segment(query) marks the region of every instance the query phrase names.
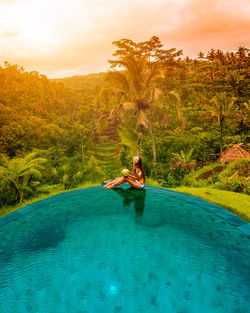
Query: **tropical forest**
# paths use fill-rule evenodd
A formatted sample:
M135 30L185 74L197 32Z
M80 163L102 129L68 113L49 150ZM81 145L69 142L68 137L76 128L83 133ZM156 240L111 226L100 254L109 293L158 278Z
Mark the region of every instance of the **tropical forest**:
M88 186L101 185L106 181L120 176L123 168L132 168L132 159L136 154L142 157L146 178L146 184L166 188L178 190L199 196L223 206L221 192L227 193L228 202L237 202L238 197L248 197L250 190L249 180L250 166L249 152L250 148L248 131L249 123L250 89L249 62L250 52L248 48L241 46L235 51L223 51L215 47L209 51L197 52L197 56L193 58L183 56L183 51L175 48L165 48L159 37L154 36L147 41L135 42L130 39L122 39L113 42L114 52L109 62L109 71L62 78L49 79L37 71L29 71L17 64L11 64L6 60L0 67L0 216L35 201L54 194ZM221 162L220 157L223 152L236 144L247 153L236 160ZM249 212L245 208L240 214L246 219L250 218ZM237 204L223 204L233 211Z

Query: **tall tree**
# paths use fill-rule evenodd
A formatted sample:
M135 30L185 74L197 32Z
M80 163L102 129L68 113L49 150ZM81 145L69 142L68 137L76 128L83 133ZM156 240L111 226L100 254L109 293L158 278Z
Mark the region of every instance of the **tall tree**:
M211 99L211 103L213 104L212 112L211 112L213 117L216 117L219 123L220 129L220 151L222 151L223 139L223 128L225 119L230 116L230 113L232 113L232 110L235 99L227 96L226 92L219 92L221 93L216 93L216 95Z
M118 59L109 61L113 70L108 73L108 79L112 80L119 90L121 97L121 107L126 110L132 110L136 115L136 123L135 127L138 133L137 140L137 151L140 155L140 145L142 136L144 131L148 131L150 135L152 143L153 157L154 173L156 177L156 151L154 137L150 115L154 104L156 103L159 96L159 83L160 79L164 78L164 74L163 67L169 62L173 62L175 58L179 56L182 52L182 51L175 52L175 49L166 50L162 49L162 45L158 37L154 36L150 41L136 43L128 39L124 39L112 43L119 49L113 54Z

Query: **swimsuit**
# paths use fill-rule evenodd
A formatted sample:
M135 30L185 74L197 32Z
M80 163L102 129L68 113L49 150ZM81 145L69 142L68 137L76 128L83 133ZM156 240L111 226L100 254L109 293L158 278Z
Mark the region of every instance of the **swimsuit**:
M137 180L135 180L140 186L141 190L144 186L144 184L142 184ZM140 177L142 173L141 174L141 170L138 174L139 174Z

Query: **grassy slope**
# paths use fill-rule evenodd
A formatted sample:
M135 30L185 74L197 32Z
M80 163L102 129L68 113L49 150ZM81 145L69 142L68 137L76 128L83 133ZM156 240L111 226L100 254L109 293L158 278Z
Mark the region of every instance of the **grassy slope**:
M174 190L192 195L203 199L218 205L230 211L244 219L250 223L250 197L249 195L226 191L210 188L195 188L183 187L171 188Z

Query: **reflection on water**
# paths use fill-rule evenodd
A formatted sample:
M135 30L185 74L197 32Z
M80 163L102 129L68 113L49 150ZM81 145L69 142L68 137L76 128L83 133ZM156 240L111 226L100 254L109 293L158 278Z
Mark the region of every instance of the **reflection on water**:
M43 225L40 229L35 230L33 234L22 243L21 247L23 251L30 252L30 253L45 250L49 248L56 248L57 245L64 240L65 236L65 231L61 226L55 225L52 224L47 226Z
M143 215L145 204L146 190L144 189L136 189L132 187L128 188L129 189L124 189L120 187L116 187L112 189L114 191L118 194L123 198L123 204L126 208L126 206L130 206L131 203L134 203L134 206L137 218L138 217L143 216Z
M41 220L40 224L30 225L29 224L30 228L25 231L27 232L17 232L15 234L0 241L0 267L6 263L11 262L13 258L17 255L21 253L26 256L29 254L44 251L50 248L56 248L59 243L65 239L65 232L64 228L56 223Z

